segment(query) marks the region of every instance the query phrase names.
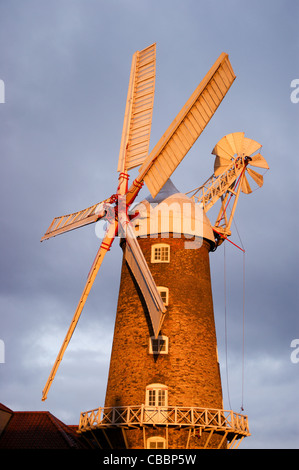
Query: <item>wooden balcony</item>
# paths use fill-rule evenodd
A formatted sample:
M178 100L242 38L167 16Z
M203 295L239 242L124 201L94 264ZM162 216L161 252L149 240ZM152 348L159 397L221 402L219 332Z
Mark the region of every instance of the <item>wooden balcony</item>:
M230 410L215 409L192 407L166 406L168 407L152 407L144 405L138 406L116 407L99 408L81 413L78 433L81 433L97 429L118 428L124 429L135 428L142 428L150 426L158 427L177 428L185 427L199 434L204 431L208 432L212 435L215 432L219 433L231 443L229 447L235 447L238 440L250 435L247 416L236 413Z

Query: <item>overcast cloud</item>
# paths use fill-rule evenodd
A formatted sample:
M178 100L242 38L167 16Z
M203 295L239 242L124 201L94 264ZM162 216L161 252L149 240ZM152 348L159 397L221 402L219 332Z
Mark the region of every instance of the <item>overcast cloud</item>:
M103 406L109 362L120 274L121 252L117 242L105 260L46 402L41 402L41 393L72 317L100 242L92 225L43 243L39 241L53 217L88 207L115 192L117 181L116 170L132 53L157 42L157 77L151 143L151 149L222 51L228 53L237 78L212 120L173 176L173 183L184 192L201 185L213 172L212 148L225 134L240 131L263 145L262 152L270 165L263 188L247 196L243 195L238 204L232 240L245 246L245 365L243 381L243 253L228 243L210 255L216 320L224 395L224 407L239 412L242 405L248 417L252 436L243 441L242 448L299 448L299 362L291 362L291 341L299 337L298 304L298 247L295 238L298 232L298 127L299 103L291 102L291 80L299 79L298 56L298 2L278 0L243 1L157 0L51 0L1 0L0 5L0 78L5 85L5 102L0 103L1 206L0 337L5 347L5 360L0 365L0 401L14 410L48 410L68 424L78 424L80 412ZM224 254L225 258L227 296L225 337ZM145 186L140 196L149 194Z

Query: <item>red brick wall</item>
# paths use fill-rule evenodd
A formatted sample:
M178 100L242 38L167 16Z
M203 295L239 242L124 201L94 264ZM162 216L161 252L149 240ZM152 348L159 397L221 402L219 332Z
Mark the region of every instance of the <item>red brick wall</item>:
M131 406L145 403L146 386L152 383L162 383L168 387L168 406L174 406L222 408L222 395L220 375L216 352L216 341L209 261L209 243L205 241L199 249L185 249L185 238L149 239L141 239L139 241L157 286L164 286L169 288L169 304L160 333L169 337L169 354L156 356L149 354L149 329L146 310L140 291L124 259L123 262L114 336L106 395L105 406ZM170 247L170 263L151 263L151 246L156 243L168 243ZM187 433L180 432L180 437L169 436L169 446L178 439L186 443ZM143 447L143 435L135 431L135 436L139 435L139 443L133 438L132 447Z

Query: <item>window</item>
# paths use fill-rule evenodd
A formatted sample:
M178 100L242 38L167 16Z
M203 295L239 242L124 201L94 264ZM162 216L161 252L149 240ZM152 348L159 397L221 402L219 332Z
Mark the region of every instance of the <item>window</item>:
M168 389L165 385L161 384L151 384L146 387L146 406L153 407L163 407L167 406L168 400Z
M166 441L163 437L157 436L153 436L155 437L148 438L147 441L147 449L165 449L166 447Z
M150 337L149 342L149 353L152 354L168 354L168 337L166 336L162 336L162 335L155 338L154 336Z
M163 301L165 306L168 306L169 293L169 289L167 287L157 286L157 290L158 290Z
M166 391L163 389L156 390L154 389L148 391L148 405L151 406L165 406L166 396Z
M170 260L170 246L166 244L154 244L156 245L152 245L151 252L151 262L154 263L168 263Z
M160 384L151 384L146 387L146 398L144 412L144 421L151 424L163 424L167 423L168 419L168 389L166 385Z

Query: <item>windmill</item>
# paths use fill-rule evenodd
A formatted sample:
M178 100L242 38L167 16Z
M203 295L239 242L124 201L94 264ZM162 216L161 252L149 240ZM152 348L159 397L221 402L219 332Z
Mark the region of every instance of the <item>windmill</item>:
M205 128L233 83L235 76L227 54L221 54L151 152L148 153L154 99L156 44L133 54L118 164L117 192L101 202L80 211L55 218L42 238L44 240L102 219L108 220L108 226L92 266L72 321L44 389L42 399L45 400L61 361L77 324L93 283L105 256L117 235L121 237L121 246L124 252L118 305L105 403L105 407L81 413L79 430L87 436L90 430L99 446L117 446L121 438L122 445L131 448L190 447L227 446L227 442L234 444L249 434L247 417L223 410L220 374L216 352L216 341L209 270L208 253L229 236L232 217L228 218L226 211L229 198L235 197L233 213L241 190L249 194L250 188L245 171L261 186L263 178L248 166L269 167L261 154L253 155L262 146L239 133L231 134L222 138L214 148L215 162L213 175L204 185L187 194L179 193L171 182L170 177ZM166 202L166 208L176 203L176 211L167 212L163 220L172 220L169 238L156 224L154 238L148 228L153 202L157 204ZM189 218L192 222L201 221L200 228L191 234L197 249L186 249L186 241L190 241L190 233L183 233L178 224L185 218L181 211L186 203L191 204ZM150 191L150 197L135 212L130 209L144 183ZM220 198L221 209L214 226L209 223L206 213ZM173 361L186 362L186 354L183 350L187 339L193 338L192 351L187 353L188 360L184 367L177 367ZM138 175L129 187L129 171L139 166ZM187 300L182 293L182 282L189 296ZM168 339L171 343L172 354L168 354ZM174 392L172 400L168 392L172 386ZM156 432L157 427L164 432L163 436ZM176 341L171 341L171 335L176 336ZM170 295L174 302L167 301ZM210 361L209 371L205 366Z

